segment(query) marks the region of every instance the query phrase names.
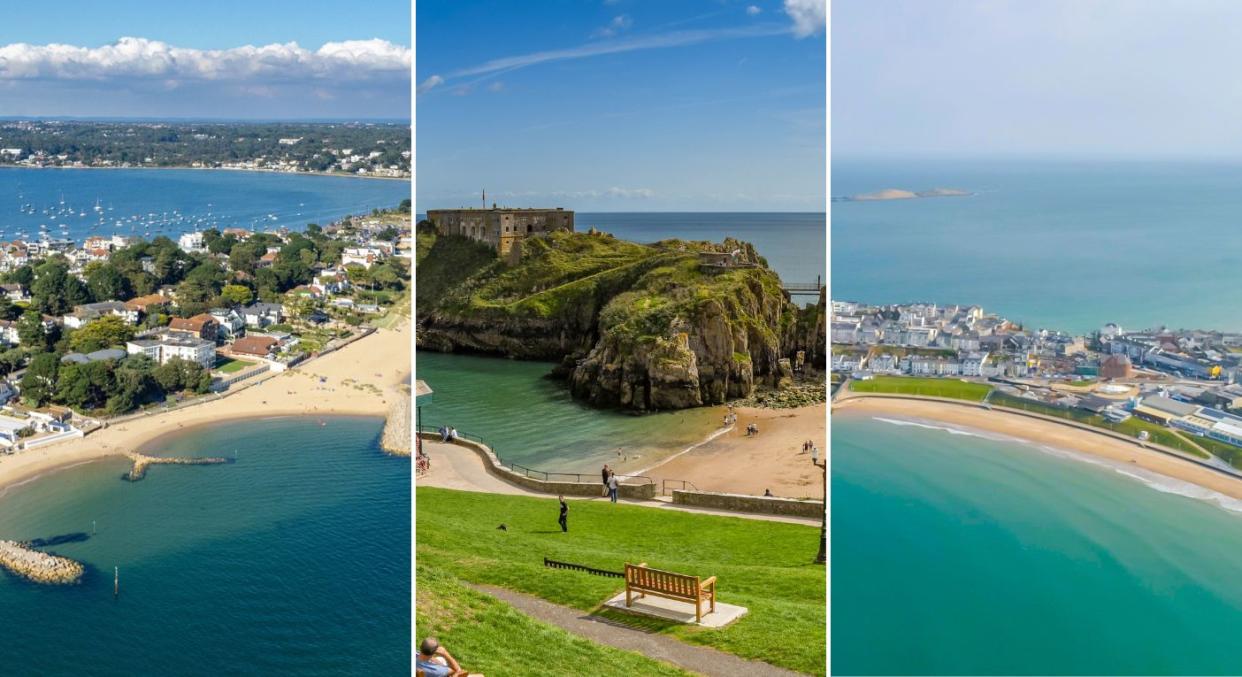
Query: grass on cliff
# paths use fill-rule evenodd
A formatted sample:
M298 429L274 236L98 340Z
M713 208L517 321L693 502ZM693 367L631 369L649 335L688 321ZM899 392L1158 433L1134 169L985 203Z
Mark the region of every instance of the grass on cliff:
M417 284L416 303L421 309L432 310L453 289L475 274L496 261L496 255L491 247L460 236L438 237L420 232L418 246L420 254L415 270Z
M818 548L819 529L810 526L681 512L595 501L570 501L569 533L559 532L556 499L495 495L431 488L417 488L417 564L468 581L506 587L627 624L806 673L823 674L825 659L825 567L811 563ZM624 589L623 581L572 571L544 568L543 557L621 572L625 562L645 562L654 567L703 577L718 576L720 601L747 607L750 613L724 629L704 629L597 609L604 601ZM486 633L486 627L462 625L459 633ZM425 602L422 579L418 581L420 614ZM501 522L507 525L507 532L496 529Z
M668 664L656 661L639 654L601 645L525 615L506 603L469 588L450 574L440 569L419 565L417 572L417 594L416 625L419 642L423 637L435 636L467 670L490 675L529 676L587 674L585 667L590 665L589 674L605 677L627 677L638 675L688 677L689 673Z
M981 402L993 388L989 385L950 378L933 378L877 376L867 380L852 381L849 386L850 391L862 393L886 393L938 397Z

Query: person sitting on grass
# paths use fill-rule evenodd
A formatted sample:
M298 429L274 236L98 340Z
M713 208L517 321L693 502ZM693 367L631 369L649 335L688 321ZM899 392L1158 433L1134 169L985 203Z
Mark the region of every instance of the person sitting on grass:
M470 673L463 669L449 652L441 646L436 638L428 637L421 643L416 661L416 667L419 672L426 677L470 677ZM479 674L473 677L481 677Z

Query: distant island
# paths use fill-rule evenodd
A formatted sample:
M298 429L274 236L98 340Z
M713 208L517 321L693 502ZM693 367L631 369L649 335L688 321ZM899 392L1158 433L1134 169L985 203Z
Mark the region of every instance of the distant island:
M957 189L939 188L923 191L913 191L891 188L874 192L848 196L839 196L831 198L833 202L859 201L881 201L939 197L970 196L974 193Z

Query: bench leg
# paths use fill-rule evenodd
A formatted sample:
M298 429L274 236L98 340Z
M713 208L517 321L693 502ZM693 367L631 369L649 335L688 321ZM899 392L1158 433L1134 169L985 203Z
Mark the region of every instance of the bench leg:
M696 623L701 623L702 614L701 613L701 599L696 598L695 602L696 610Z
M632 594L631 590L627 586L626 591L626 607L628 608L632 606Z

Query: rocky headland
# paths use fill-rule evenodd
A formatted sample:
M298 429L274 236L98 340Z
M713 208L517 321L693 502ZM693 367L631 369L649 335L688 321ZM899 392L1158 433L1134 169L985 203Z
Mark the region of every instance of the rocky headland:
M647 411L711 405L751 396L759 385L789 388L800 351L804 365L822 368L826 356L825 299L800 308L782 288L780 279L749 243L728 239L721 243L669 240L648 244L628 242L604 233L558 233L525 241L520 256L501 261L486 246L456 236L438 237L420 228L417 269L419 310L417 337L419 349L481 353L558 363L552 375L563 379L574 396L593 405Z

